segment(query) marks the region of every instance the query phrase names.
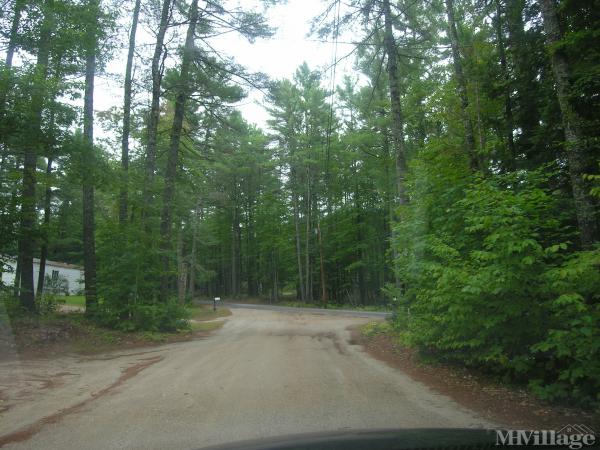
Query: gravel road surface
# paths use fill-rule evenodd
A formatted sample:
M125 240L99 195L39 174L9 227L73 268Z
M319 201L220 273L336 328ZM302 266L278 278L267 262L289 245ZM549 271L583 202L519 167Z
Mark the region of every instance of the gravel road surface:
M383 319L387 317L391 317L392 312L369 311L333 309L313 308L301 308L293 307L262 304L236 303L224 302L217 302L221 305L231 309L236 309L240 308L245 309L250 309L271 311L280 312L297 313L299 312L307 314L322 315L346 316L379 319ZM213 301L201 301L202 304L213 305Z
M0 362L0 447L14 449L192 449L240 440L297 433L351 429L437 427L489 427L493 425L445 397L431 391L402 373L369 356L351 342L348 327L374 319L345 314L316 314L301 310L276 311L264 309L235 308L223 327L208 338L158 347L84 357L74 356L43 360Z

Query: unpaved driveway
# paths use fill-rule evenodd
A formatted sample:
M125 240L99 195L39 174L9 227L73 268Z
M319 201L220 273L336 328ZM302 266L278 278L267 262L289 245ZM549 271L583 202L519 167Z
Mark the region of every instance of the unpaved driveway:
M349 343L348 326L363 323L370 319L340 315L325 315L245 309L236 309L223 327L209 338L150 349L108 354L91 358L72 357L0 364L0 445L17 449L189 449L246 439L295 433L347 429L421 427L487 427L492 425L443 396L436 394L394 369L368 356L358 347Z

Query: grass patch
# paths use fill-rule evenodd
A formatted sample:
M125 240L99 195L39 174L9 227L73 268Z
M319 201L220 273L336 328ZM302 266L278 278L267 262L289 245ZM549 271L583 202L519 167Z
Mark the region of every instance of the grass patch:
M175 332L162 332L144 331L128 332L106 328L101 326L79 313L51 313L44 315L33 315L23 314L10 318L5 314L0 315L0 323L9 333L0 333L0 347L8 351L0 353L0 359L15 354L25 357L44 357L71 353L90 354L190 340L215 330L223 325L223 321L213 322L190 322L188 328ZM227 312L218 312L222 318ZM207 314L198 314L202 317L207 317Z
M361 334L369 338L382 334L391 334L392 328L389 322L377 322L369 322L360 328Z
M221 307L217 307L217 311L213 311L213 305L199 304L201 305L195 305L188 308L191 314L191 318L195 321L206 321L213 320L218 318L230 316L233 313L227 308Z
M59 298L60 303L64 304L65 305L72 306L85 307L85 297L82 295L76 295L78 296L72 295L68 295L70 296L64 296Z

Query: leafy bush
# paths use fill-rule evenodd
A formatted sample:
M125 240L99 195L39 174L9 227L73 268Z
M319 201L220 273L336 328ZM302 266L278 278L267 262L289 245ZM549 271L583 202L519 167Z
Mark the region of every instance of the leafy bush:
M114 308L115 302L100 302L94 316L95 320L104 326L124 331L140 331L173 332L180 330L189 328L189 312L184 306L173 300L164 303L144 304L145 303L127 305L126 309L122 308Z
M173 300L163 301L159 300L161 267L157 245L158 237L153 236L136 226L130 225L124 227L108 222L99 227L98 240L98 261L103 262L98 267L98 293L100 301L94 316L95 320L105 326L125 331L151 331L172 332L189 327L188 323L189 313L184 306Z
M58 309L58 305L65 302L58 296L47 294L40 296L36 296L35 303L36 311L38 314L45 315L53 313Z
M13 318L30 315L31 313L24 308L18 298L13 296L8 292L0 292L0 312L7 315L9 317ZM48 295L43 295L43 296L35 298L35 312L40 315L46 315L56 312L58 305L64 302L60 296Z
M9 292L0 291L0 324L7 322L10 318L14 318L25 314L26 310L22 306L18 299L8 293Z
M472 175L457 180L457 166L435 152L425 153L413 163L413 177L410 186L414 202L400 211L402 220L396 229L397 267L406 288L399 295L398 313L394 318L394 325L408 342L437 357L481 368L513 381L528 382L537 394L549 399L570 399L586 405L600 404L600 324L599 298L600 288L600 251L572 252L573 242L577 239L566 217L572 217L568 198L556 188L557 173L549 168L483 177ZM448 185L455 186L452 191L444 190Z
M576 253L567 258L563 264L546 272L547 286L553 295L546 307L550 314L545 338L531 347L543 366L539 377L532 380L531 384L535 391L544 398L553 399L564 399L570 396L576 397L589 406L600 403L600 250L596 250Z
M108 222L99 227L97 248L98 262L98 294L106 302L113 303L110 309L115 311L122 308L124 315L129 309L129 304L153 304L159 300L161 267L157 245L159 238L149 233L145 233L139 226L129 225L122 227L117 224Z

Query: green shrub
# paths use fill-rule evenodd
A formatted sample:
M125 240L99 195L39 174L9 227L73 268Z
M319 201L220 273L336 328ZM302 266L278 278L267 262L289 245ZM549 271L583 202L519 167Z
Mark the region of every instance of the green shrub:
M546 306L550 314L545 338L531 347L543 366L539 376L531 381L532 388L542 397L553 400L574 397L581 400L586 406L600 405L600 249L572 254L562 265L547 271L547 286L553 296Z
M98 261L102 262L98 267L98 294L100 301L97 309L93 314L93 319L104 326L125 331L171 332L190 327L187 322L189 314L184 306L173 300L164 301L159 298L160 289L161 265L157 243L159 238L146 232L139 226L130 224L124 228L114 223L106 222L98 230Z
M26 310L22 306L19 301L19 299L13 296L7 291L0 291L0 316L3 321L7 321L11 318L18 317L25 314Z
M401 331L404 339L428 354L480 368L509 380L530 384L536 393L544 398L570 400L587 405L600 405L600 297L600 257L598 251L575 251L573 243L578 239L568 218L573 217L571 200L556 188L558 175L549 169L483 176L471 175L457 178L457 166L448 161L445 155L424 154L427 164L418 159L413 163L410 189L414 202L400 211L402 220L396 228L397 268L406 288L393 294L399 297L393 328Z
M170 300L164 303L144 304L128 304L123 307L119 307L115 308L116 302L101 302L94 316L94 320L105 326L123 331L139 331L172 332L189 328L189 324L188 320L190 316L188 309L174 300Z
M36 312L41 315L51 314L57 311L59 304L64 303L64 299L58 296L49 294L45 294L41 296L36 296L35 302Z

